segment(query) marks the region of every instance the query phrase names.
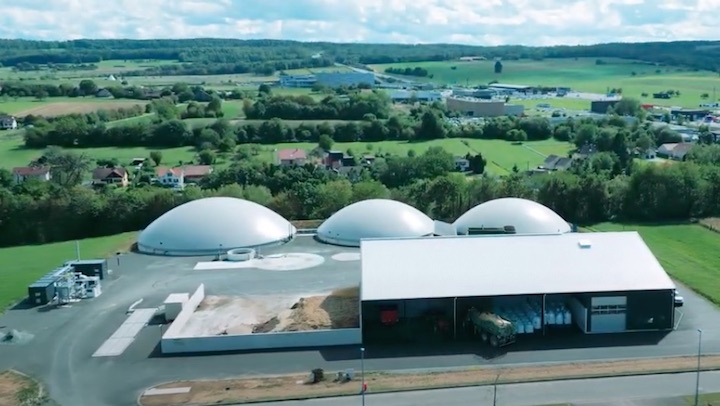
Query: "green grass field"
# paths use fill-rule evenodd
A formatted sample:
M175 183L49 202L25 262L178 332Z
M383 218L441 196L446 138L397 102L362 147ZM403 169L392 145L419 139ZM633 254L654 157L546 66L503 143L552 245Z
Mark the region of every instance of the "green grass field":
M509 173L515 164L521 170L533 168L540 164L546 156L552 154L566 156L573 147L569 144L552 140L533 142L527 142L522 145L516 145L502 140L445 139L416 143L401 141L335 143L333 148L344 151L351 150L355 153L406 155L411 150L421 153L434 146L439 146L455 155L464 155L468 153L481 153L488 161L487 172L500 175ZM0 167L10 169L14 167L27 165L41 154L43 150L25 149L21 131L10 132L0 133ZM146 148L123 148L106 147L77 149L95 159L117 158L124 164L137 157L147 157L152 149ZM318 146L314 143L282 143L262 146L259 159L268 162L275 162L275 149L296 148L310 150ZM170 164L194 160L196 156L196 149L187 147L163 149L163 162ZM191 119L186 120L191 127L210 124L214 119ZM302 123L319 124L327 120L305 121L285 122L291 126L297 126ZM229 160L221 156L216 164L220 166L228 164ZM234 120L233 123L260 123L255 120ZM150 120L152 116L144 116L140 119Z
M0 248L0 311L23 297L27 291L27 286L55 268L62 265L66 260L76 259L75 241L41 245L6 248ZM105 237L86 239L80 241L80 250L81 258L102 258L112 255L116 252L127 250L134 241L137 233L131 232Z
M720 89L720 74L709 72L697 72L687 69L668 67L660 67L644 63L618 59L602 58L606 63L602 65L595 65L595 58L581 58L577 59L549 59L541 61L525 60L503 62L503 74L494 74L494 61L477 61L469 62L453 61L408 63L371 66L378 72L382 73L388 67L402 68L418 66L428 70L433 79L421 78L438 84L477 85L485 85L492 81L533 86L567 86L579 91L598 93L604 93L610 88L622 88L625 96L634 97L648 103L697 107L699 103L707 101L700 98L701 93L708 93L712 99L714 88ZM646 97L641 97L641 94L670 90L680 90L681 96L668 100L656 100Z
M455 155L463 155L480 152L488 161L486 171L493 174L502 175L509 173L515 164L521 170L537 167L549 154L566 155L572 148L571 144L551 141L528 142L522 145L517 145L501 140L443 139L424 142L412 143L401 141L335 143L332 149L344 151L351 150L356 154L388 154L402 156L407 155L408 151L413 150L417 153L422 153L432 147L441 147ZM269 146L261 146L260 159L270 162L275 159L275 149L294 148L309 150L315 148L318 144L310 143L282 143Z
M671 276L720 306L720 234L695 224L663 225L627 225L608 223L603 223L588 228L595 231L608 231L637 230L665 269Z

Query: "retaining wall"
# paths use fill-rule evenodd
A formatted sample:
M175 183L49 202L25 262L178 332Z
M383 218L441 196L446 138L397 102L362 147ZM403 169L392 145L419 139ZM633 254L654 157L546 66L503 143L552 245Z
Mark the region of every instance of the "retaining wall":
M310 331L264 333L253 334L186 337L171 337L163 336L161 346L163 354L197 353L237 351L316 347L323 347L360 344L362 340L361 328L353 329L341 329Z

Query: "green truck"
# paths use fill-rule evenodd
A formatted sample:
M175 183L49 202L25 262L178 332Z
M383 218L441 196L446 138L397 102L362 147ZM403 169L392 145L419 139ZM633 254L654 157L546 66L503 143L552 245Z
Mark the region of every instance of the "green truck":
M479 334L483 342L488 342L493 347L502 347L514 343L516 339L516 333L515 326L509 321L493 313L480 311L475 308L470 308L467 316L467 320L473 328L474 334Z

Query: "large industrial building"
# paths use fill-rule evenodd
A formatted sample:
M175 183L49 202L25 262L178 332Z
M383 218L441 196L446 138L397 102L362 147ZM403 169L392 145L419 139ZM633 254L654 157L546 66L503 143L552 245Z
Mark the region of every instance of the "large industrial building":
M142 232L138 242L139 252L174 256L198 256L227 254L224 261L198 262L196 269L248 269L293 271L318 278L325 266L335 269L334 275L347 275L361 288L350 300L350 309L356 305L355 326L301 331L274 331L266 335L252 333L192 336L179 334L204 296L204 287L198 288L198 297L163 337L164 351L179 352L191 347L197 351L262 349L292 346L367 344L393 342L413 343L435 337L445 340L479 339L473 335L479 331L469 309L475 308L506 320L518 337L529 336L611 333L672 330L675 325L675 286L637 232L575 233L572 226L548 207L526 199L506 198L485 202L467 211L452 224L438 222L405 203L386 199L367 199L342 208L319 226L313 238L296 236L296 230L286 219L265 207L241 199L217 197L191 201L164 214ZM325 288L347 290L351 285L344 284ZM267 291L266 295L288 293L288 286L277 292ZM264 247L265 255L255 255L257 247ZM220 341L219 348L207 343L211 339Z
M669 330L674 327L674 284L636 232L610 232L586 234L572 233L559 234L511 235L364 240L361 247L362 269L361 310L364 341L415 341L420 329L428 329L427 319L444 320L445 332L449 337L462 338L467 331L465 320L471 307L494 313L513 323L519 335L526 333L541 334L572 330L587 333L610 333ZM394 314L389 320L382 312Z
M226 197L213 197L193 201L180 205L162 215L142 231L138 239L138 251L144 253L175 256L195 256L221 254L235 248L253 248L281 244L292 239L296 232L295 227L280 215L259 204L241 199Z
M344 86L349 86L367 85L372 86L375 82L375 74L371 72L315 72L317 73L302 75L280 75L280 86L291 88L309 88L316 84L332 88Z
M524 106L509 104L499 100L489 100L464 97L465 98L455 97L449 97L446 101L447 106L450 111L454 111L470 117L484 117L513 116L520 116L524 114Z
M413 341L419 337L418 328L427 328L428 319L438 323L432 330L451 338L463 338L467 332L466 316L470 307L491 311L511 321L521 333L528 334L579 331L587 334L671 330L675 321L675 286L637 232L573 233L570 225L550 209L535 202L514 198L504 198L483 203L469 210L453 224L459 236L427 238L392 238L363 240L361 246L362 270L361 299L363 335L365 341L384 340ZM387 318L388 311L396 316Z

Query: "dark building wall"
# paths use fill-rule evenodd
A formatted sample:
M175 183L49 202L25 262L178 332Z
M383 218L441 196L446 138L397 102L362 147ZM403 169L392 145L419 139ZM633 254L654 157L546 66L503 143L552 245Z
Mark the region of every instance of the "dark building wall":
M674 303L674 294L672 290L664 290L662 291L649 291L629 292L627 295L627 318L628 330L671 330L674 326L674 316L675 312Z
M606 100L602 101L592 101L590 109L592 113L601 114L606 114L609 108L614 107L617 102L616 100Z

